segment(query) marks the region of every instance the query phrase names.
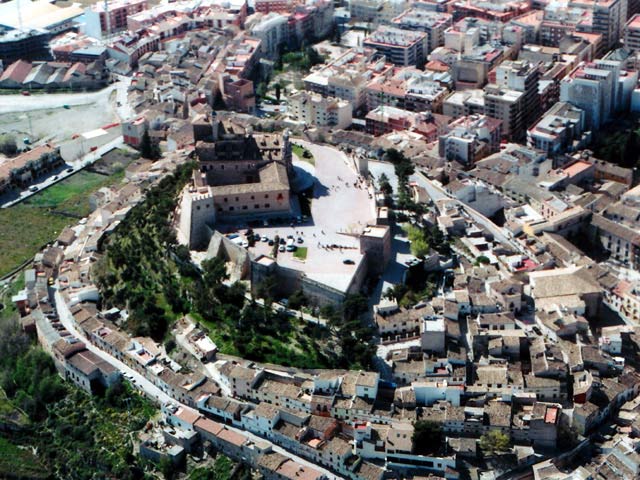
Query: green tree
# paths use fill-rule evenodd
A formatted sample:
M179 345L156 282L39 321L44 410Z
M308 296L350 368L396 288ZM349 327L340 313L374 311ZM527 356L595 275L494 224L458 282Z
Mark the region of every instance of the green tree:
M426 455L432 454L440 450L443 441L443 437L441 425L435 422L426 420L420 420L414 423L414 431L412 435L412 450L413 454Z
M412 225L409 225L404 228L407 233L408 238L410 242L410 246L412 254L417 257L422 258L426 257L430 251L430 246L426 235L424 230L416 226Z
M268 275L263 281L259 283L256 289L256 297L264 299L265 305L269 306L276 300L276 296L279 288L279 281L275 275Z
M409 289L405 284L396 284L386 290L383 297L390 299L397 301L395 302L400 302L404 296L408 293Z
M492 430L480 437L479 446L484 453L492 454L498 452L504 452L509 450L510 446L510 440L508 435L498 430Z
M475 263L479 265L488 265L490 264L490 260L487 256L481 255L477 257L476 258Z
M1 153L7 156L15 156L18 150L16 139L11 135L4 135L0 137L0 153Z
M393 189L386 174L382 173L379 178L378 181L379 187L382 192L386 195L390 195L393 193Z
M304 293L303 289L299 289L289 296L288 301L288 307L294 310L298 310L307 304L308 300Z
M176 476L176 469L173 463L170 458L166 457L162 457L158 465L158 468L162 474L165 480L173 480Z
M368 307L368 301L366 296L359 294L352 294L346 296L343 302L342 309L344 318L348 321L354 320L358 319L361 315L367 311Z
M155 142L151 140L148 129L147 129L142 136L139 149L142 157L151 160L155 160L161 157L161 151L159 145Z

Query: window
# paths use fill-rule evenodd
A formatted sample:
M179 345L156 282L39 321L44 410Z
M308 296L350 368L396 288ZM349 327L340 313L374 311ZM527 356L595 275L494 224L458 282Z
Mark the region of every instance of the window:
M265 206L265 208L270 208L270 204L268 203L266 203Z
M248 207L245 205L243 205L242 208L242 210L247 210Z
M269 198L269 194L265 194L264 198L267 199Z
M261 208L260 207L260 205L258 204L254 204L254 208L257 209Z
M223 200L224 202L228 202L228 198L225 197Z
M234 209L233 205L232 207L231 205L229 208L229 211L233 211Z

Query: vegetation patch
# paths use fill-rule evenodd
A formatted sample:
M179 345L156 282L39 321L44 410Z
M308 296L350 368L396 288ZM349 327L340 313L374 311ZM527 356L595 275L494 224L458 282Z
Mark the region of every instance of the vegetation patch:
M312 153L307 149L301 146L296 144L292 144L292 151L300 160L305 161L315 166L315 159Z
M298 247L294 253L293 254L294 257L301 260L305 260L307 256L308 251L308 247Z
M28 199L10 208L0 209L0 269L0 276L6 274L19 265L34 256L44 245L54 240L64 227L77 221L74 218L81 218L90 214L89 196L100 188L117 183L124 177L122 172L109 177L89 172L82 171L32 196Z
M134 458L130 434L142 428L157 410L153 405L127 384L117 384L109 389L101 396L91 396L60 378L51 357L37 346L22 332L16 316L2 319L0 325L0 385L7 394L0 402L2 411L16 418L14 410L25 425L8 433L0 433L0 478L12 478L2 472L15 472L17 478L62 478L77 479L114 478L126 480L143 477L143 469ZM32 451L37 451L37 460L33 456Z
M14 444L5 438L0 437L0 477L5 478L16 478L45 479L50 478L50 474L47 469L29 447L21 447Z

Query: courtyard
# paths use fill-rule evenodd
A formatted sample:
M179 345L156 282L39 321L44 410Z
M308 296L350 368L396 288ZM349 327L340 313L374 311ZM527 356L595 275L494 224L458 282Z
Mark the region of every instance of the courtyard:
M311 151L315 160L315 165L300 161L293 162L298 166L314 176L313 192L310 198L311 218L301 222L285 225L270 225L253 228L254 233L271 240L277 236L284 239L293 238L297 248L295 252L277 252L277 260L280 266L303 271L307 277L341 291L347 290L364 257L360 252L358 235L367 225L375 223L375 206L371 189L367 185L358 175L352 162L343 152L331 147L317 145L299 140L294 141ZM256 257L261 255L272 256L274 247L269 245L267 241L258 241L249 250Z

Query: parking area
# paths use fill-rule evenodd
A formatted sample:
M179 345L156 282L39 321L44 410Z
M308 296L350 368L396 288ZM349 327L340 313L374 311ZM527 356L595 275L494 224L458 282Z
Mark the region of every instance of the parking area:
M253 234L261 239L248 249L256 256L263 255L273 256L274 245L269 245L269 240L273 241L276 235L284 240L285 244L278 246L277 261L282 266L302 271L310 278L343 291L347 289L363 258L360 252L358 234L366 225L375 221L374 201L370 192L363 180L359 178L346 156L335 148L304 143L314 156L315 160L313 196L311 200L311 219L286 225L270 225L253 228ZM287 242L296 246L294 251L287 251Z

